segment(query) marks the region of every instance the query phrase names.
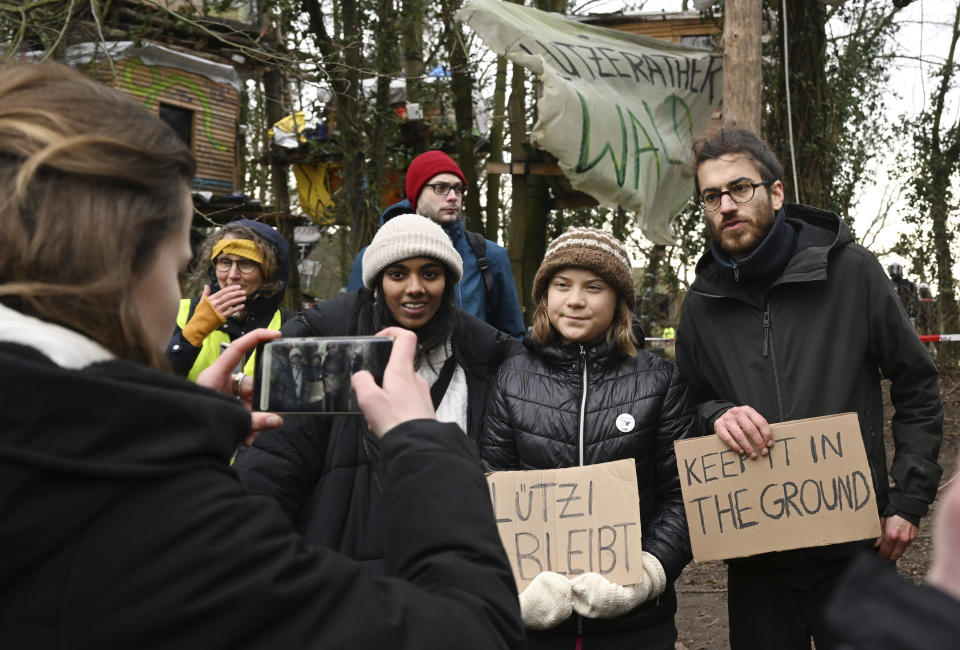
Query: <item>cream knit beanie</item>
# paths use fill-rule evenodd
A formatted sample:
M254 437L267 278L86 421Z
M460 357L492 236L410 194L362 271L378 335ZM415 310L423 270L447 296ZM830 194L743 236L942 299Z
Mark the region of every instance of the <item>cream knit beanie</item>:
M375 289L374 283L381 272L388 266L396 262L415 257L428 257L443 263L453 273L455 282L459 282L462 277L463 269L462 259L444 230L429 218L414 214L404 214L392 218L382 225L365 251L362 260L362 277L364 285L371 290Z

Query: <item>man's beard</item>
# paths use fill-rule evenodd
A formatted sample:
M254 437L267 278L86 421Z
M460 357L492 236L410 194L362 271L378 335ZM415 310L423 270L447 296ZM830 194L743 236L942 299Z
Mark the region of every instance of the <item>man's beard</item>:
M738 232L724 232L723 227L726 221L721 221L716 227L711 221L710 226L711 233L714 239L725 252L738 259L742 259L750 255L764 239L771 229L775 218L775 212L772 205L772 198L767 196L767 201L761 210L748 221L744 221Z

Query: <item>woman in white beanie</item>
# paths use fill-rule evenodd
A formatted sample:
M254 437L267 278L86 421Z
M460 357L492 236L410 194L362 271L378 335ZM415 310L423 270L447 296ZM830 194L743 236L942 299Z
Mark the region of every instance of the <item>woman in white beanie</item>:
M542 469L594 464L630 458L635 460L641 513L643 582L622 587L584 566L576 577L544 571L519 596L530 647L570 650L673 649L677 636L674 620L677 599L672 585L692 556L672 443L695 432L695 409L675 365L642 349L643 333L631 318L635 299L630 260L623 243L599 229L572 228L550 243L534 281L533 296L536 305L531 336L525 342L527 352L503 362L490 389L480 451L486 468L493 470Z
M428 218L411 214L396 216L381 227L363 255L364 288L323 301L289 321L281 330L285 337L367 335L391 325L413 330L418 336L417 371L429 385L439 421L456 422L469 438L478 441L488 379L503 359L521 350L518 341L455 307L453 291L462 274L462 260L441 227ZM283 428L262 433L254 445L240 454L234 466L248 490L276 498L309 544L330 547L366 563L373 572L382 573L383 559L380 523L383 496L380 491L379 444L360 416L319 417L287 415Z

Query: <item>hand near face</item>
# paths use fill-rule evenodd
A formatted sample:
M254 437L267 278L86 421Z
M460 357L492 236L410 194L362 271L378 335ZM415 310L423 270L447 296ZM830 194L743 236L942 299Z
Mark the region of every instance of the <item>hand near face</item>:
M351 384L357 396L358 402L372 432L380 439L395 426L414 419L436 419L428 385L425 380L414 372L413 362L416 349L417 337L413 332L397 327L391 327L378 332L376 336L389 336L394 338L393 348L384 373L382 387L377 386L371 374L366 371L360 371L352 375Z
M246 293L242 287L238 285L229 285L212 294L209 285L205 285L203 291L202 295L222 317L227 318L242 310L245 305Z
M754 459L768 454L768 448L774 445L772 434L770 427L765 418L750 406L736 406L731 408L716 420L714 424L714 431L728 447L739 454L745 454Z
M222 351L217 360L199 374L195 383L229 395L237 395L244 406L251 412L252 424L250 433L244 438L244 444L248 446L253 443L259 431L278 427L282 425L282 418L276 414L252 411L253 378L246 376L237 385L232 375L233 371L243 360L246 353L252 350L262 341L279 338L281 332L259 328L233 341L228 348Z

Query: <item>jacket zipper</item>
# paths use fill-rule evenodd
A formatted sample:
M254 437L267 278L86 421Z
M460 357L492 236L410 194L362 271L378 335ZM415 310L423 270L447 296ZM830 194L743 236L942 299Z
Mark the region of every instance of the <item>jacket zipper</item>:
M586 352L584 346L580 344L580 355L582 367L582 393L580 410L579 429L579 464L582 468L584 464L584 439L585 417L585 411L587 392L587 367Z
M361 431L361 440L365 454L370 464L370 471L372 472L374 480L378 493L382 494L383 492L379 477L378 464L375 464L371 455L365 435Z
M579 345L582 370L582 389L579 424L579 465L584 467L584 443L585 413L587 393L588 371L586 351L583 345ZM583 617L578 613L577 616L577 633L578 637L583 635Z
M778 410L779 421L782 422L785 420L783 409L779 376L774 349L770 343L771 333L771 322L772 320L769 308L769 304L764 305L763 322L764 333L763 338L763 357L770 357L773 371Z

